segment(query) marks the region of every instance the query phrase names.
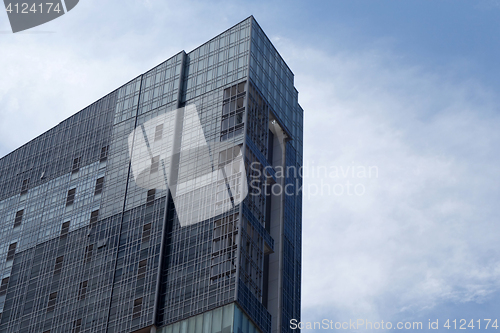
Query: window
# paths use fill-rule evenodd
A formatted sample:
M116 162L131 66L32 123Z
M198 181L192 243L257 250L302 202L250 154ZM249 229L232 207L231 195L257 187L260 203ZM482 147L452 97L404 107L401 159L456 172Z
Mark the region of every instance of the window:
M137 279L140 279L145 277L145 275L147 267L147 259L144 259L139 262L138 274Z
M229 129L227 133L223 133L221 136L221 141L224 141L230 139L243 133L244 128L242 127L244 126L240 126L233 129L235 130Z
M158 171L159 165L159 156L156 156L151 159L151 166L150 173L154 173Z
M69 190L67 195L66 206L69 206L73 204L74 202L76 190L76 188Z
M49 294L49 299L47 307L47 312L53 311L55 308L55 306L57 298L57 292L56 292Z
M15 228L21 225L23 215L24 211L25 210L21 210L17 212L15 218L14 226L13 227Z
M106 147L102 147L100 157L100 161L103 162L103 161L107 160L108 154L109 146L104 146Z
M63 237L67 235L69 231L70 223L70 221L68 221L62 224L60 237Z
M246 81L244 82L242 82L238 84L237 89L238 94L241 93L245 92L245 87Z
M156 190L154 189L147 191L147 205L152 205L154 203Z
M56 263L54 269L54 275L61 273L62 267L63 266L64 256L61 256L56 258Z
M93 249L93 244L92 244L86 247L85 255L85 259L87 260L87 262L91 261L92 257Z
M236 110L240 109L244 107L244 97L239 97L236 101Z
M21 194L25 194L27 193L30 179L28 178L29 179L24 179L22 183L21 192Z
M9 245L7 257L7 261L12 260L14 259L15 251L17 246L17 242L16 242Z
M81 329L81 327L82 319L78 319L74 321L74 324L73 333L79 333Z
M94 195L97 195L101 193L103 188L104 178L105 177L101 177L96 180L96 183Z
M224 89L224 99L222 111L221 134L220 141L224 141L238 135L242 134L244 129L243 126L245 107L245 82L241 82L243 83Z
M149 223L143 226L142 241L143 242L145 242L149 241L150 237L151 229L151 223Z
M133 313L132 318L134 319L140 317L140 310L141 312L143 298L141 296L141 298L134 300Z
M94 226L97 222L99 214L99 210L94 210L96 211L92 211L91 214L90 222L90 226Z
M229 114L230 110L229 112L230 108L230 104L229 103L225 103L223 106L223 115L225 115Z
M81 300L85 299L87 289L88 281L84 281L80 283L80 287L79 292L78 299Z
M236 232L239 230L237 226L239 218L238 214L234 214L214 221L212 252L211 267L210 274L212 283L215 283L225 276L231 276L236 273L235 257L235 246L234 242L236 238ZM233 153L232 149L223 153L225 157L221 157L222 161L226 157L231 159Z
M2 279L0 286L0 296L6 294L7 289L9 280L9 277L5 277L7 278Z
M227 100L231 98L236 98L238 95L238 97L244 94L245 92L245 87L246 81L245 81L235 85L234 85L228 88L224 89L224 100Z
M163 124L159 124L161 125L156 126L155 131L155 138L154 140L155 142L161 140L163 132Z
M73 159L72 173L75 173L79 171L80 165L80 157Z
M107 238L103 238L103 239L98 240L97 245L98 249L102 248L102 247L106 246L107 242Z
M243 117L244 113L243 112L239 112L239 113L234 114L222 120L221 130L224 131L230 129L230 130L234 127L239 125L243 123Z

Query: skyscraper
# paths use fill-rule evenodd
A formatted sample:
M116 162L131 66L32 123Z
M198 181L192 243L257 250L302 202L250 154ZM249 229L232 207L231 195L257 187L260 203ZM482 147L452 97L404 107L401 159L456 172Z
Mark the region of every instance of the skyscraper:
M202 332L257 332L270 333L291 331L289 321L300 317L301 255L301 185L303 111L299 105L293 74L252 16L190 52L181 52L102 98L0 160L0 219L1 223L0 268L0 332L163 332L167 333Z

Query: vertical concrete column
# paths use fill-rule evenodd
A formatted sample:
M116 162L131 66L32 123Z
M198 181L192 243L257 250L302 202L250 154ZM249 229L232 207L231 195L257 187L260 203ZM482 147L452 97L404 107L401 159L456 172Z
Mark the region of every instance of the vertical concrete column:
M272 332L277 333L281 332L281 295L283 266L282 257L282 245L284 206L284 191L275 190L273 194L271 190L271 219L270 234L274 240L274 253L269 255L269 269L268 292L268 310L272 316ZM272 163L278 175L284 175L278 170L286 170L285 159L285 141L286 135L275 120L271 120L269 126L274 135L273 148L273 159ZM285 181L284 177L277 177L277 183L273 186L277 186L281 189L284 189Z

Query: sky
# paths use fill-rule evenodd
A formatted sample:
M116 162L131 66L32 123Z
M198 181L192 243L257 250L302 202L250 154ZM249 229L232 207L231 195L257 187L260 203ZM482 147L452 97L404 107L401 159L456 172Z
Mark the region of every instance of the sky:
M53 21L22 33L12 34L6 14L0 13L0 155L7 154L133 78L183 50L189 51L249 16L254 16L294 73L300 103L304 110L304 178L302 268L302 323L326 319L338 322L361 319L373 322L422 322L425 329L430 321L439 320L439 331L450 331L443 326L447 319L456 319L477 320L496 319L500 311L499 183L500 109L500 0L429 0L233 1L82 0L71 12ZM343 331L368 331L362 327Z

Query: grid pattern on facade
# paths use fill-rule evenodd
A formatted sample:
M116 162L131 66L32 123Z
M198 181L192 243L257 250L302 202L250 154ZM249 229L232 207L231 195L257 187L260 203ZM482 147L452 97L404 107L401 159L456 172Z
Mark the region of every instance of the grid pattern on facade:
M221 142L243 133L244 128L245 99L245 81L225 89L224 90L224 99L222 112L221 133Z
M228 222L239 209L237 205L233 210L222 215L181 229L173 207L170 207L168 222L170 229L165 240L165 261L163 277L162 296L164 306L160 310L160 323L167 324L234 301L236 280L234 262L237 237L236 221ZM250 20L246 20L237 25L186 55L186 61L183 74L182 105L196 104L204 136L209 145L219 142L222 134L226 136L223 141L227 141L227 148L243 143L243 131L236 133L240 128L236 118L244 112L245 79L247 71L250 41ZM212 153L215 162L224 163L218 153L226 149L222 147ZM228 112L224 113L224 105L234 100L234 110L229 106ZM235 124L231 126L232 137L228 136L230 117ZM224 229L224 234L218 235L219 231ZM189 160L185 159L183 163L189 164ZM184 176L180 173L179 180ZM239 107L237 103L241 96Z
M285 196L284 213L283 238L283 257L282 298L282 332L292 332L289 323L291 318L296 318L295 315L300 316L300 277L301 265L300 250L301 238L300 240L301 228L297 206L298 198L295 196ZM291 172L286 174L285 183L291 192L295 193L296 187L300 186L299 179L299 175ZM296 158L297 154L291 144L287 144L286 157L286 161L287 165L296 166ZM298 170L296 167L291 170Z
M182 75L183 63L186 53L182 52L157 66L143 75L143 81L140 93L139 108L139 114L143 114L162 106L177 101L179 93L180 76Z
M109 323L106 332L129 332L153 324L155 319L154 311L157 283L158 285L157 275L160 259L162 232L166 198L156 199L152 205L142 205L124 213L116 255L116 263L114 269L113 288L109 310Z
M79 165L87 165L99 159L102 148L108 145L113 113L116 101L116 93L111 93L76 114L65 120L55 127L46 132L9 154L0 159L0 201L13 196L72 171L75 157L79 157Z
M2 279L2 289L6 295L4 311L0 325L0 332L37 332L48 327L53 332L69 332L72 328L66 319L76 314L83 320L78 325L80 331L95 332L121 332L131 330L152 324L154 319L153 308L156 286L162 225L165 202L164 198L149 206L143 205L124 214L123 221L121 215L98 221L92 229L82 228L72 232L61 231L65 235L19 253L15 253L11 274L8 279ZM129 300L133 297L144 298L139 312ZM148 225L146 237L143 225ZM62 228L68 230L69 224Z
M181 227L176 221L175 211L172 207L169 219L172 223L172 230L168 232L166 243L166 261L161 299L165 300L160 315L161 324L165 325L234 301L235 293L235 273L233 267L236 233L236 221L229 221L234 218L234 212L229 212L218 218L209 220L185 227Z
M291 136L286 148L286 165L302 165L302 110L297 103L297 92L293 86L293 75L256 22L250 17L187 54L183 51L136 78L0 160L0 260L0 332L130 332L153 325L166 325L167 332L183 325L197 330L209 320L224 332L232 325L235 332L271 332L271 316L263 303L266 298L265 257L274 250L284 261L282 299L290 304L282 308L282 319L300 318L300 294L301 194L284 199L285 212L282 238L276 250L268 229L270 197L263 193L249 197L222 214L182 228L175 209L189 208L194 214L198 207L188 200L174 203L167 189L143 188L136 183L130 165L130 134L152 119L190 104L196 106L204 138L210 147L213 166L230 164L241 150L250 181L252 162L260 162L259 188L264 192L269 183L278 181L269 149L271 113ZM171 135L165 126L157 125L150 141L154 142ZM193 172L189 167L197 157L193 154L181 160L181 169ZM221 184L205 195L217 196L228 190ZM161 161L153 156L151 166L159 170ZM285 179L285 184L296 182L296 178ZM179 180L188 176L179 171ZM242 193L233 193L232 200Z
M250 138L259 152L265 156L268 156L268 149L269 107L265 100L255 89L252 84L249 84L248 103L248 123L247 134Z
M213 90L229 85L247 76L250 46L250 20L247 19L228 30L187 54L187 60L185 68L183 93L182 102L186 102Z
M264 263L265 243L269 249L274 247L274 243L266 228L266 203L271 199L266 194L268 182L276 178L269 178L274 172L267 159L268 151L269 116L270 109L264 98L258 93L250 81L248 87L248 123L246 129L246 137L245 162L248 180L250 184L249 189L249 194L242 205L242 211L244 218L243 228L240 246L240 266L238 300L243 307L258 324L263 332L269 332L272 325L265 320L271 316L262 303L268 296L264 295L267 276L264 275Z
M114 120L114 126L118 123L136 116L137 112L137 107L139 102L139 98L141 85L142 75L137 78L131 81L119 89L118 88Z
M244 219L242 230L240 258L240 278L245 284L253 295L261 302L262 301L262 297L264 253L263 239L255 229L250 222Z
M291 133L293 137L292 145L297 151L302 152L303 120L303 112L298 103L298 93L294 86L294 76L286 64L256 21L252 20L252 49L251 53L249 77L254 82L277 115L282 121L287 131Z
M75 315L83 318L82 326L90 330L102 331L107 323L106 310L109 306L109 297L112 280L113 252L112 239L110 246L96 250L92 259L87 261L85 251L88 246L97 243L101 237L116 239L117 224L121 220L119 216L101 223L98 228L89 233L86 228L81 228L62 237L53 239L15 254L6 294L6 298L0 328L0 332L39 332L49 329L53 332L71 331L72 325L67 319ZM81 296L81 284L83 280L88 281L88 288L86 301Z
M246 286L244 282L240 280L239 282L238 295L238 303L241 304L242 308L257 325L263 333L271 333L271 316L262 303L258 301L256 297L252 293Z
M255 20L252 20L252 38L249 74L251 90L256 96L261 95L287 134L291 136L286 144L285 151L286 155L284 163L285 171L289 167L298 171L302 165L303 110L298 104L298 94L293 85L293 74ZM289 320L293 318L300 320L300 273L301 267L300 263L301 239L301 212L300 208L301 202L301 192L295 190L301 186L300 174L293 174L292 176L280 175L284 178L284 184L293 195L285 195L283 230L279 252L283 261L281 301L281 321L280 326L282 332L290 331Z
M250 183L249 194L244 202L254 216L260 224L264 225L265 210L266 198L265 194L266 186L266 173L264 170L265 165L262 165L255 155L249 147L247 138L247 144L245 154L245 163L248 179Z

